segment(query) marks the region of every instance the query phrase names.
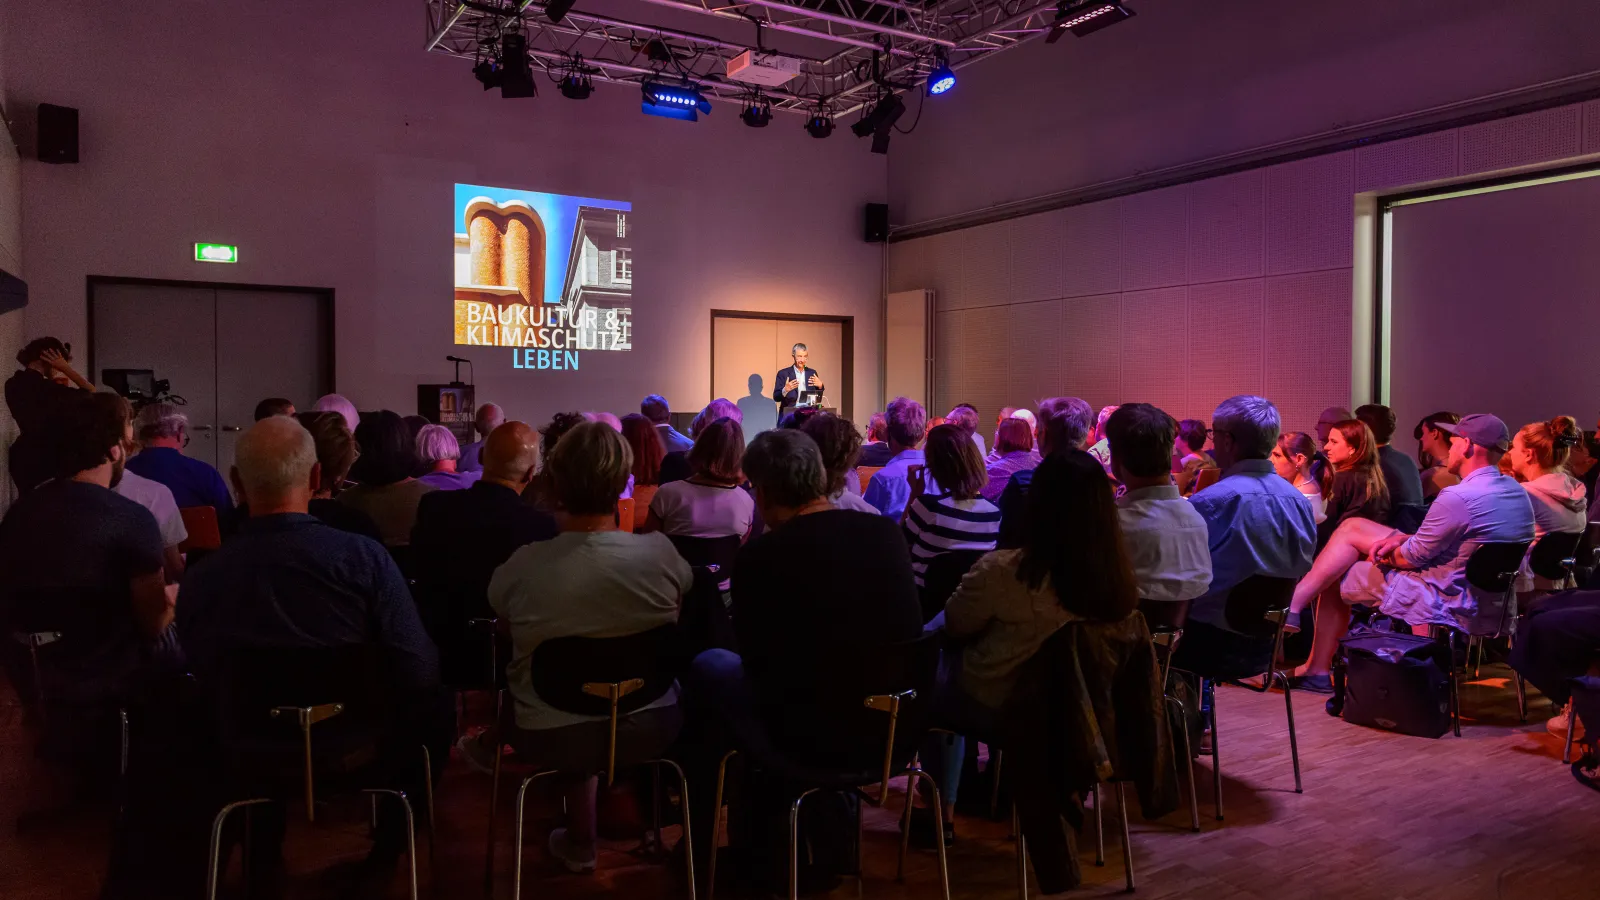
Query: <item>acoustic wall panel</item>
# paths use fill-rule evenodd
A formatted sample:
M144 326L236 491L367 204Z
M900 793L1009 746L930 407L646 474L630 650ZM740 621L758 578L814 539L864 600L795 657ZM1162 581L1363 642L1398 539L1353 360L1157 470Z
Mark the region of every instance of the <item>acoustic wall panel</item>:
M968 319L976 314L966 311L941 312L935 313L935 391L934 408L947 409L959 400L950 399L961 394L965 389L965 375L969 356L966 341ZM884 405L895 397L886 396Z
M1123 290L1139 290L1187 283L1187 215L1188 185L1174 187L1132 195L1121 199L1121 286Z
M1591 154L1600 153L1600 99L1583 104L1583 124L1584 132L1582 149L1585 154Z
M1460 131L1460 173L1464 175L1530 165L1581 154L1582 150L1582 108L1576 104L1463 127Z
M957 303L947 308L985 307L1011 302L1011 220L964 230L961 243L963 288Z
M1452 129L1358 148L1355 152L1355 191L1359 192L1409 186L1456 176L1458 172L1458 132Z
M1060 252L1063 260L1063 292L1058 296L1075 297L1118 292L1121 284L1122 240L1121 199L1066 208L1066 236Z
M1264 174L1262 170L1253 170L1191 184L1189 195L1188 256L1188 283L1230 280L1261 276L1263 270L1264 224Z
M1009 333L1009 363L1000 394L991 398L994 402L990 405L981 400L971 400L978 406L984 422L992 422L1002 406L1033 407L1039 399L1056 395L1067 380L1063 370L1072 363L1071 335L1063 329L1062 308L1065 301L1052 300L1010 306L1005 310L1011 314L1004 319L1004 327Z
M1186 407L1186 383L1192 367L1186 359L1187 339L1187 286L1137 292L1124 292L1121 296L1120 364L1121 402L1144 402L1158 406L1177 418L1183 418Z
M939 234L925 239L924 254L925 270L931 283L923 286L935 290L937 307L941 310L963 308L968 305L962 297L964 287L962 275L963 263L962 245L968 237L966 230Z
M1060 209L1015 220L1011 237L1012 299L1015 303L1058 298L1063 296L1063 261L1066 254L1065 245L1070 209Z
M1350 404L1353 270L1345 269L1266 278L1264 351L1265 357L1265 395L1278 405L1285 430L1306 431L1313 429L1323 408Z
M959 402L969 402L979 408L980 420L992 419L999 407L1009 404L1016 405L1017 382L1036 359L1042 362L1044 356L1039 345L1018 332L1029 317L1027 312L1045 304L1027 304L1002 306L964 311L958 320L965 333L962 338L967 352L959 391L939 392L947 398L932 415L942 415Z
M1173 360L1183 359L1182 369L1187 383L1187 414L1207 419L1220 401L1236 394L1265 394L1263 347L1263 278L1189 286L1188 292L1188 313L1189 327L1183 353L1168 351Z
M1121 363L1124 353L1120 294L1107 294L1091 297L1074 298L1063 301L1061 312L1062 341L1058 344L1061 373L1059 384L1052 392L1041 396L1064 395L1082 397L1097 410L1104 405L1123 402Z
M1271 166L1267 171L1266 228L1266 273L1270 275L1334 268L1347 268L1353 266L1354 204L1354 153L1349 151Z
M927 288L930 280L925 271L925 251L930 239L925 238L914 240L887 244L887 289L889 293Z

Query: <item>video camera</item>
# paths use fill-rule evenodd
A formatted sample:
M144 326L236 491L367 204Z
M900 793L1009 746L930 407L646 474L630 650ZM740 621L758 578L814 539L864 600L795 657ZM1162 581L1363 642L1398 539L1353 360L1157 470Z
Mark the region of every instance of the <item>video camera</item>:
M177 405L186 405L186 399L171 392L170 380L164 379L155 379L153 369L104 369L102 373L102 381L130 402L135 412L152 403L162 402Z

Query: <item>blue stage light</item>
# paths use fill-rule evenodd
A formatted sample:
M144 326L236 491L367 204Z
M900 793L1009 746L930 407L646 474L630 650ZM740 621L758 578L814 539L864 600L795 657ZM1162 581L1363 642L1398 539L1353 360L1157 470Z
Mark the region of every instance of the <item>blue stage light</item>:
M652 81L647 81L642 84L645 112L654 112L649 107L656 106L664 106L673 109L695 111L706 114L710 113L711 105L695 84L671 84Z

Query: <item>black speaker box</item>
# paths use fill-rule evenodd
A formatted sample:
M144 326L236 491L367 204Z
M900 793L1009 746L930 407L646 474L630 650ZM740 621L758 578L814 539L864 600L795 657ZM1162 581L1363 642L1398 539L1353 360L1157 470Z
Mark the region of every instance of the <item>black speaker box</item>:
M888 209L887 204L867 203L864 209L864 240L868 242L881 243L888 241L889 232Z
M37 157L39 161L49 163L77 163L79 159L78 138L78 109L42 103L37 107Z

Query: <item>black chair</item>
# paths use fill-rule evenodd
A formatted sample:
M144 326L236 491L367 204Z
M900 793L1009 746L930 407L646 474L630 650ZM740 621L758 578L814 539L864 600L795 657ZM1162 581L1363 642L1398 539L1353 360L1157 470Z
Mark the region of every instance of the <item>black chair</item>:
M1275 681L1283 686L1296 793L1303 791L1290 683L1285 674L1275 668L1283 643L1283 628L1296 583L1295 579L1255 575L1246 579L1231 590L1226 601L1225 618L1230 628L1247 636L1270 642L1271 649L1263 671L1220 671L1188 673L1204 681L1231 684L1262 694L1270 691ZM1209 721L1211 729L1211 750L1217 821L1224 819L1217 717L1217 696L1213 689ZM1245 679L1261 677L1261 684L1251 684ZM1189 764L1191 785L1194 779L1192 758Z
M1480 646L1483 639L1506 635L1516 616L1515 581L1532 542L1489 542L1480 545L1468 559L1464 573L1470 589L1475 591L1479 612L1472 621L1453 626L1436 626L1435 633L1442 630L1450 652L1451 667L1450 698L1452 729L1455 736L1460 737L1461 706L1459 680L1474 646ZM1517 678L1518 704L1524 720L1526 704L1524 684ZM1466 650L1459 668L1456 663L1458 635L1466 640Z
M541 700L558 710L577 715L606 717L609 725L608 753L583 772L565 773L588 775L604 772L608 786L614 782L617 768L645 764L670 767L678 774L684 811L684 833L690 900L694 899L693 842L688 818L689 792L682 768L675 762L667 759L617 759L617 734L620 718L665 696L687 664L677 625L665 625L647 632L616 638L565 637L547 640L536 649L530 662L530 685ZM524 776L517 797L513 898L520 898L525 800L529 786L537 779L563 773L557 769L540 769ZM496 754L491 790L489 843L485 858L492 871L495 803L502 769L502 754Z
M830 658L815 674L812 711L833 710L829 725L837 735L846 736L863 750L859 760L847 765L822 766L786 755L783 747L767 746L744 748L748 761L800 789L790 809L789 900L798 898L800 812L806 798L818 792L850 792L861 802L881 807L887 800L890 779L904 775L907 780L907 796L897 879L903 878L904 864L909 847L909 821L917 781L925 782L932 793L936 836L943 833L942 804L935 779L912 764L925 728L925 706L936 684L941 636L931 633L912 641L886 647L863 647L846 658ZM717 781L706 900L714 899L720 823L728 763L739 751L729 752L722 758ZM947 857L943 841L937 840L943 898L950 898ZM857 803L857 878L861 877L861 849L862 809ZM875 797L862 788L875 783L880 787Z
M1149 626L1158 659L1162 665L1161 679L1166 703L1177 712L1179 726L1176 730L1178 734L1181 754L1188 771L1188 800L1191 817L1191 831L1200 832L1196 786L1189 740L1187 709L1181 698L1173 693L1170 675L1172 659L1182 638L1192 601L1156 601L1141 599L1139 608ZM1096 798L1097 820L1097 834L1101 826L1098 792ZM1096 862L1103 860L1103 848Z
M669 539L682 558L692 567L704 567L717 566L725 575L731 572L732 566L741 544L741 537L736 535L712 538L668 535Z
M937 554L929 559L923 575L923 584L919 591L923 622L928 622L940 613L967 573L988 551L978 550L955 550Z
M370 784L394 775L373 770L405 702L392 689L382 648L367 644L328 648L236 647L227 654L218 683L201 686L209 695L232 791L248 797L225 804L212 821L207 897L215 898L220 877L222 836L227 819L235 809L245 809L247 832L251 807L276 801L297 788L303 793L307 822L315 822L317 797L360 791L376 801L379 795L393 796L403 808L406 824L411 898L418 897L412 806L404 790ZM430 847L434 830L431 755L422 745L423 784L429 813Z
M1529 568L1536 575L1554 582L1563 582L1574 573L1578 545L1584 537L1583 532L1550 532L1535 542L1528 557Z

